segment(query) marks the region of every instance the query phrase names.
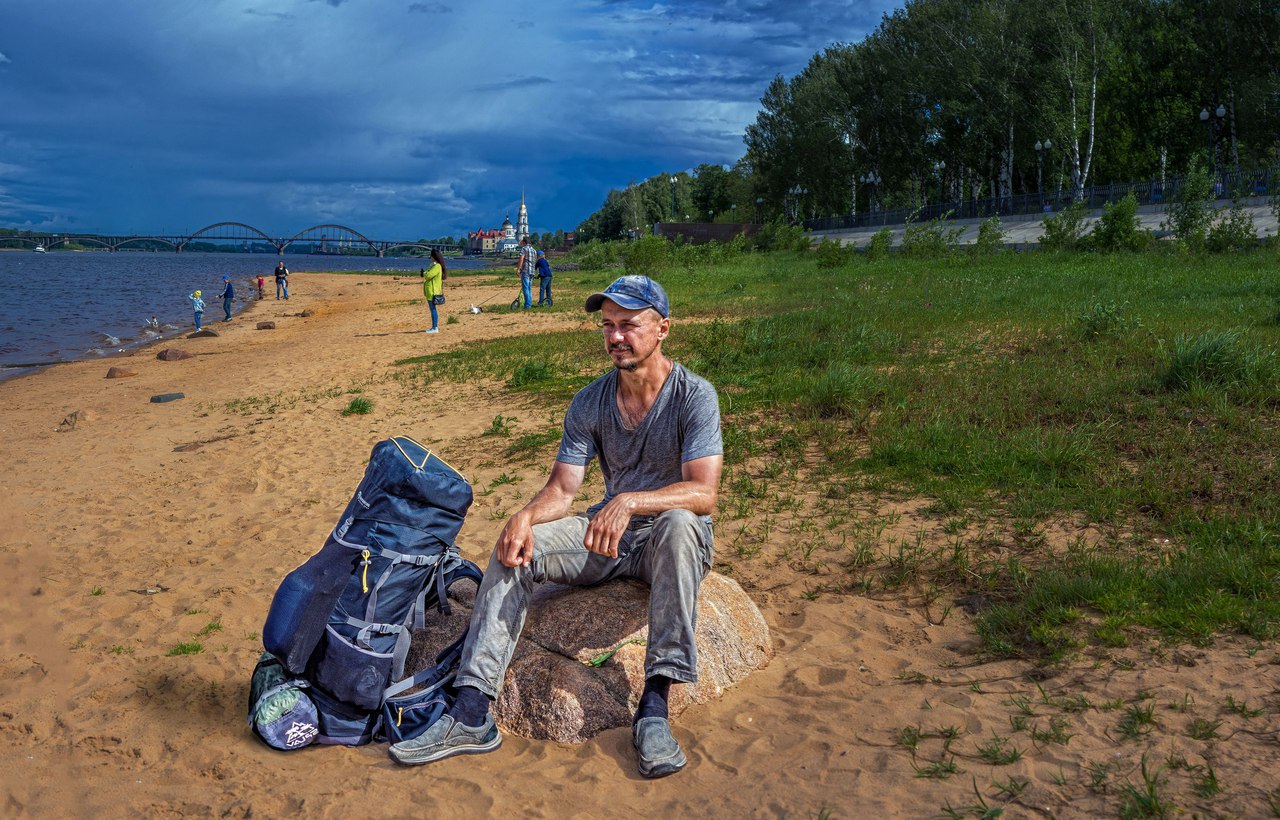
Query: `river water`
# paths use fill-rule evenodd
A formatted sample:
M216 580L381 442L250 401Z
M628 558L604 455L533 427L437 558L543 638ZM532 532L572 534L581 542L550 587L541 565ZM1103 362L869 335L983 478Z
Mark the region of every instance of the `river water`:
M230 275L236 292L235 312L256 295L256 276L263 275L268 299L274 299L273 271L282 257L264 254L133 252L58 252L4 251L0 253L0 380L29 370L29 366L105 356L194 329L189 293L199 288L203 293L206 325L215 327L222 317L221 276ZM384 270L419 271L429 261L418 258L385 258L342 256L283 256L290 273L291 290L306 289L305 276L291 275L300 271ZM450 267L481 267L483 260L449 260ZM158 330L147 326L153 314L161 325Z

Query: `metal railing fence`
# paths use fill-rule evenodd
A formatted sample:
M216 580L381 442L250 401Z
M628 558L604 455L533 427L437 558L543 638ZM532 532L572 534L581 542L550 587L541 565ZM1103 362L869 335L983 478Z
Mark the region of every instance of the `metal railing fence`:
M1013 195L1008 197L975 199L956 202L927 203L920 206L888 209L854 215L822 217L805 220L802 225L809 231L827 231L904 224L910 219L915 222L924 222L947 215L951 219L984 219L993 216L1005 217L1056 212L1069 206L1075 199L1071 188L1059 191ZM1091 186L1085 188L1080 199L1088 209L1095 209L1133 193L1139 205L1160 205L1175 202L1185 177L1175 176L1163 179ZM1213 200L1228 199L1238 192L1248 197L1280 195L1280 169L1263 169L1226 171L1216 176L1210 188Z

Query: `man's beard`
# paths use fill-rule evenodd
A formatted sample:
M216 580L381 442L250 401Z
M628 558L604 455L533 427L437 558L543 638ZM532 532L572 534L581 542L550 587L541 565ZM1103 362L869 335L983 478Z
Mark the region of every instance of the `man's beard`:
M631 372L636 371L645 357L636 356L636 350L632 347L628 346L630 349L624 352L636 357L620 364L614 360L616 370ZM610 354L614 353L616 349L610 348Z

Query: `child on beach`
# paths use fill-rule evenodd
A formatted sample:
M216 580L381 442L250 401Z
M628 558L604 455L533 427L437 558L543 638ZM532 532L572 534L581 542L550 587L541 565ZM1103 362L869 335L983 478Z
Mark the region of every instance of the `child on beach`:
M258 299L262 301L265 297L264 282L264 277L260 274L257 278L257 283Z
M196 289L189 297L192 301L194 312L194 317L195 327L197 331L201 330L201 326L203 314L205 308L205 304L201 297L201 291Z

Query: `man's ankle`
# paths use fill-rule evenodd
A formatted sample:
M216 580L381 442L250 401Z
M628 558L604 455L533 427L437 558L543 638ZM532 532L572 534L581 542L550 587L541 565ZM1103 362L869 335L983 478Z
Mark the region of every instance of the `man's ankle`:
M460 686L457 691L457 695L448 713L455 721L465 726L475 728L484 724L488 714L490 701L487 695L477 688L470 686Z
M668 701L669 689L673 679L660 675L656 675L647 678L633 722L650 717L669 718Z

